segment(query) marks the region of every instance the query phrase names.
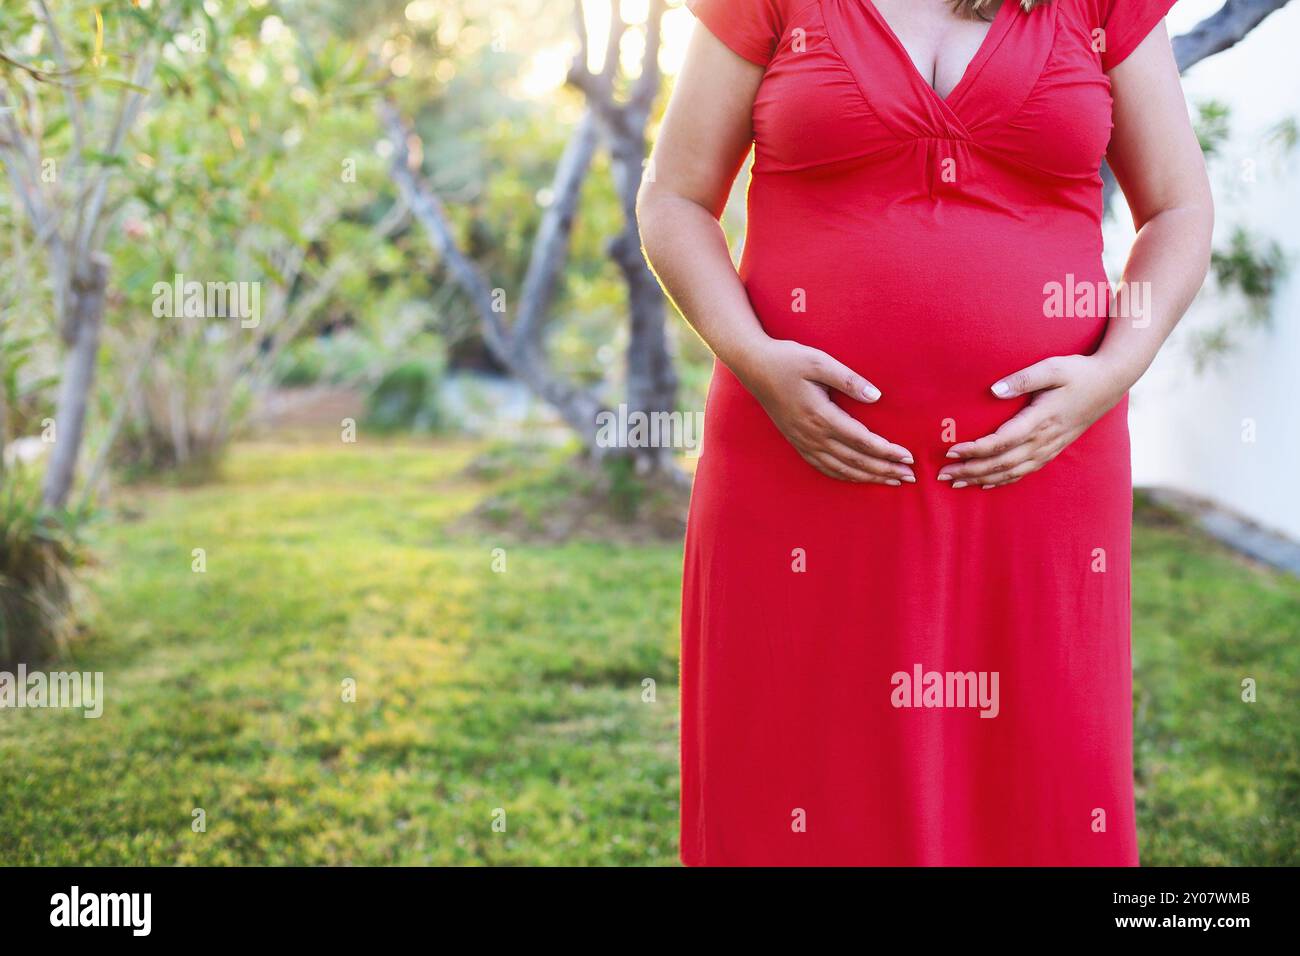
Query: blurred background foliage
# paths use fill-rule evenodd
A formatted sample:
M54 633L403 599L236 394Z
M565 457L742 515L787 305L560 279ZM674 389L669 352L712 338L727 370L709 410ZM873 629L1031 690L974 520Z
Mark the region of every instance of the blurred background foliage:
M394 146L379 110L388 101L409 124L417 169L442 202L456 244L511 304L518 302L565 150L591 103L565 79L577 46L571 0L60 0L4 3L0 17L0 161L0 571L0 662L61 660L111 672L120 718L23 713L0 719L0 863L669 862L674 854L676 592L684 498L679 486L651 484L627 458L577 466L578 443L546 405L508 374L456 278L393 181ZM1139 711L1140 797L1148 863L1287 862L1296 850L1296 784L1295 731L1271 702L1259 705L1272 745L1221 735L1199 755L1214 771L1195 772L1177 737L1207 714L1183 692L1234 672L1223 659L1226 627L1282 675L1298 673L1282 635L1300 603L1294 581L1249 569L1154 511L1139 514L1137 574L1150 596L1136 633L1149 692ZM625 224L609 154L599 148L584 180L544 346L554 374L610 404L628 392L629 291L608 246ZM1288 264L1272 242L1241 227L1214 256L1218 290L1243 304L1206 335L1197 362L1219 361L1265 308ZM255 329L230 316L157 315L155 284L186 280L259 283L262 315ZM78 322L98 329L74 482L51 489L53 426L64 436ZM677 409L702 409L712 360L703 344L675 322L666 331L675 363ZM624 0L614 95L633 90L652 0ZM1231 134L1230 110L1210 102L1198 107L1198 135L1212 163ZM503 587L485 571L484 545L503 542L528 571ZM524 815L524 836L483 836L482 815L507 800ZM382 698L339 716L336 681L360 673ZM662 67L671 74L690 17L677 6L666 15ZM1213 579L1224 603L1188 627L1184 603ZM587 2L594 71L610 9ZM190 807L216 811L212 840L191 841ZM1243 709L1223 701L1210 712L1244 735ZM339 430L356 418L367 454L340 444ZM1295 119L1280 118L1275 149L1295 150ZM192 547L213 552L213 574L190 573ZM734 241L744 224L739 190L727 223ZM651 709L640 695L647 675L662 689ZM108 269L96 307L93 262Z

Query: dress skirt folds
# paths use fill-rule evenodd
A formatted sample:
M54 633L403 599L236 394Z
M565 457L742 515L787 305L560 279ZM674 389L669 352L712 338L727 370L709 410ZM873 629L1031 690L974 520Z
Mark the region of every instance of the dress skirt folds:
M1109 292L1102 262L1100 166L1112 131L1109 71L1158 25L1172 0L1054 0L1026 12L1016 0L1004 0L963 78L947 97L934 92L871 0L689 0L691 10L729 49L766 69L753 109L754 151L741 279L767 333L822 349L875 382L884 394L875 405L835 399L873 431L912 450L917 484L896 487L835 481L806 464L726 366L715 365L687 531L682 620L681 858L690 865L1135 865L1138 861L1133 794L1129 563L1132 501L1125 400L1044 468L1014 484L985 491L935 481L951 444L989 435L1027 401L996 399L991 383L1048 356L1092 353L1105 331Z

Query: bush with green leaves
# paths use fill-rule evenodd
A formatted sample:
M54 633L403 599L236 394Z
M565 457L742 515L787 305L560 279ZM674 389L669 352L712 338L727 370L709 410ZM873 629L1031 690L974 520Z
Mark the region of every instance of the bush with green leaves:
M35 473L26 469L9 470L0 489L0 666L41 661L62 654L74 631L73 606L76 585L74 571L83 557L76 531L80 519L68 512L53 513L41 504L40 484Z
M286 388L320 385L338 385L355 386L368 384L374 376L376 368L382 368L385 358L383 346L371 337L351 330L301 338L286 348L275 363L274 380L278 386Z
M420 433L432 433L445 430L449 423L441 405L440 392L445 372L445 362L437 355L403 360L382 375L368 394L366 399L365 422L370 427L384 432L406 431Z

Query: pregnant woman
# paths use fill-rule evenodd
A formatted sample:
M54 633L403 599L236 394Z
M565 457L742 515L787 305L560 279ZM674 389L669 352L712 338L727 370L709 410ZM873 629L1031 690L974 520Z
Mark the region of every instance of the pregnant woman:
M697 28L666 115L639 206L645 252L668 292L716 355L687 533L682 624L681 859L691 865L1135 865L1138 861L1133 792L1129 563L1132 497L1125 401L1207 273L1212 214L1208 183L1162 20L1173 0L785 0L691 0ZM1109 159L1139 229L1119 287L1110 289L1101 259L1102 157ZM752 144L747 233L738 273L717 222L732 183Z

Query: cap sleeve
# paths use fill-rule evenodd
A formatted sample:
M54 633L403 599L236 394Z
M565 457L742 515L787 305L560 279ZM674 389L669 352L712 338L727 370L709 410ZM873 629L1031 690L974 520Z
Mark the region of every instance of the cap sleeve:
M1105 0L1104 5L1106 9L1102 25L1104 33L1104 48L1100 53L1103 70L1108 72L1129 56L1151 32L1177 0Z
M780 0L687 0L686 6L712 34L738 55L761 66L766 66L770 61L782 33Z

